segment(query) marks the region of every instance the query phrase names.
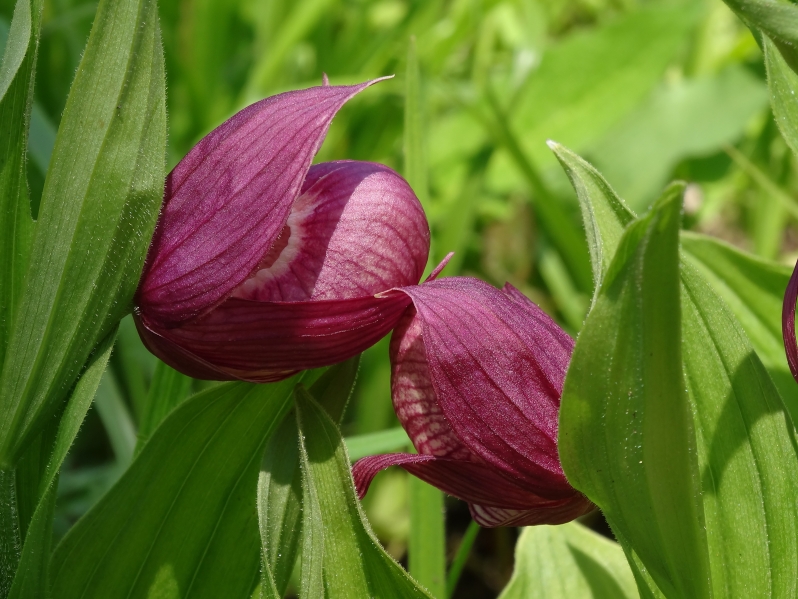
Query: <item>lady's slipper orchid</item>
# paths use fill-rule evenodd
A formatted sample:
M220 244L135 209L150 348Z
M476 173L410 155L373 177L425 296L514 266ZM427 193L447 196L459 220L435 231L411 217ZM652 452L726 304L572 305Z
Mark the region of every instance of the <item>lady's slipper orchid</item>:
M502 291L473 278L446 278L396 291L411 296L414 305L408 309L390 341L393 407L419 454L390 454L363 458L354 465L353 474L361 498L377 472L394 464L448 493L468 502L474 519L484 527L564 523L595 509L591 502L569 485L562 471L557 452L557 425L561 392L574 341L538 307L509 284Z
M401 294L377 297L383 291L419 282L429 252L429 229L421 206L408 184L392 170L379 164L345 161L310 165L325 136L332 118L345 102L374 81L350 87L326 85L271 97L244 109L201 140L167 177L164 204L137 295L134 316L144 343L156 355L175 368L196 378L264 382L282 379L298 371L339 362L366 349L394 328L411 299Z

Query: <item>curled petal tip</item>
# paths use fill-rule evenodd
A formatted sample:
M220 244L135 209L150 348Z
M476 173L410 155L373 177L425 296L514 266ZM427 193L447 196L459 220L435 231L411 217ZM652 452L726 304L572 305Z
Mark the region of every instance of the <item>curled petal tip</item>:
M440 274L448 264L454 255L454 252L449 252L437 266L436 266L425 280L425 283L435 280Z
M335 114L350 98L380 80L373 80L354 86L322 86L280 94L260 101L242 110L202 139L172 171L166 181L164 204L137 295L140 308L165 325L175 325L205 313L223 301L248 276L279 237L317 151Z
M325 86L325 87L330 85L329 79L327 73L326 75L326 72L322 74L322 85Z

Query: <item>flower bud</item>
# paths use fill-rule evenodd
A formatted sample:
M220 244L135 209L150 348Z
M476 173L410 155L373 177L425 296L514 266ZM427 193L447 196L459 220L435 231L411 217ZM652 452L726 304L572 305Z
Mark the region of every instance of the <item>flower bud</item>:
M574 341L537 306L509 284L502 291L472 278L446 278L399 290L412 298L413 304L404 315L391 340L392 396L397 415L419 454L392 454L362 458L352 469L361 498L377 472L394 464L448 493L468 502L474 519L484 527L564 523L595 509L588 499L571 487L564 475L557 452L557 424L561 392Z

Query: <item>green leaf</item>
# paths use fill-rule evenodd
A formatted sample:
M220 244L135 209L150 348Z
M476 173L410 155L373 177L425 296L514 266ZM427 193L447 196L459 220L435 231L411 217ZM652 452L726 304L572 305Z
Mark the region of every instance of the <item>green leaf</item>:
M190 395L192 379L173 369L164 363L158 360L150 387L143 405L143 411L138 430L138 439L135 450L136 455L167 415L184 400Z
M476 538L480 530L480 526L473 520L472 520L462 537L456 553L452 561L447 577L446 585L447 591L447 598L453 597L461 575L467 561Z
M61 599L127 597L199 598L248 598L258 581L260 564L255 499L259 462L266 443L289 408L293 388L300 376L272 385L233 383L218 385L185 401L166 418L113 489L74 526L57 547L52 562L53 596Z
M724 0L728 6L738 14L749 26L760 30L779 44L787 47L790 53L795 53L794 48L798 42L798 7L789 2L766 0Z
M562 526L538 526L524 528L516 545L515 567L512 578L498 599L637 599L638 595L633 574L619 545L573 521Z
M790 379L780 342L780 304L789 269L748 256L722 243L703 236L682 232L681 304L683 317L681 338L686 386L692 409L702 493L700 503L704 513L713 592L718 596L748 596L752 588L760 589L764 596L790 596L788 581L795 578L797 515L794 503L796 458L793 427L773 384L732 313L738 317L772 372ZM618 244L604 231L617 231L621 219L611 208L618 200L601 186L584 189L583 198L595 208L586 212L586 229L602 240L602 251L613 252ZM593 419L597 414L584 412L584 421L561 419L561 449L569 476L566 446L577 447L577 426L589 426L597 439L612 432ZM642 588L657 570L631 540L626 547ZM613 470L587 460L580 467L605 481L621 497L627 490ZM616 395L593 394L594 411L617 409L630 401L624 392ZM614 447L616 464L629 462L637 448ZM573 361L566 389L576 380L577 367L587 373ZM610 331L625 326L609 319L602 324ZM566 394L563 405L564 414L573 409ZM596 348L596 356L606 355L606 348ZM626 543L624 532L616 530L620 539ZM730 303L730 311L715 291ZM592 327L603 326L591 317ZM577 347L589 342L580 338ZM602 296L612 292L602 287ZM595 449L583 455L596 456ZM701 275L715 288L714 293ZM788 556L776 562L775 556ZM598 174L588 167L587 174Z
M95 401L95 406L107 434L118 465L125 469L132 460L136 445L137 435L136 428L127 406L122 398L118 383L110 371L105 373L100 383Z
M691 409L682 373L678 249L682 185L672 185L648 214L627 227L592 309L578 338L564 387L560 416L559 451L567 479L600 507L621 542L635 551L666 596L699 598L711 596L709 558L700 497L701 487Z
M296 395L297 421L301 439L300 452L304 495L312 495L318 501L305 502L303 511L319 510L305 515L316 522L313 534L323 534L323 577L326 597L345 599L411 597L429 597L384 550L368 525L356 496L343 441L335 424L313 398L300 387ZM316 599L316 596L303 595L303 599ZM307 535L307 528L303 528L303 535Z
M0 385L0 463L13 464L23 446L54 411L75 380L92 349L129 310L160 205L163 189L166 126L163 61L155 0L102 1L99 5L94 25L63 114L43 194L20 310L13 324Z
M3 259L0 263L0 366L4 360L11 324L20 300L33 230L28 197L25 167L37 50L41 24L42 0L17 0L0 68L0 141L0 202L0 255Z
M577 194L583 218L594 278L594 302L601 285L604 274L607 270L625 229L627 225L635 219L635 215L615 192L604 178L593 166L565 147L553 141L548 141L548 145L562 165Z
M781 327L781 309L785 290L792 270L784 265L764 260L741 251L722 241L706 236L684 231L681 236L681 244L688 260L731 309L776 386L791 415L794 422L798 422L798 388L790 373L784 350Z
M51 554L53 511L56 497L58 472L84 420L86 414L96 393L110 356L116 332L115 329L98 347L90 359L86 369L76 384L60 421L53 449L40 490L39 501L30 523L22 550L19 564L8 599L40 599L47 596L49 591L49 565Z
M798 154L798 102L796 102L796 92L798 92L798 75L787 63L778 48L767 36L763 36L762 43L771 99L771 104L774 117L785 140L794 153Z
M555 139L579 151L585 150L603 138L610 129L645 100L688 42L706 7L702 3L681 1L646 4L607 20L601 26L580 31L564 37L543 54L540 65L532 71L517 96L512 98L511 127L531 161L543 170L554 163L544 144L547 139ZM498 163L507 161L506 157L497 162L491 170L496 179L511 174Z
M261 538L263 567L262 572L262 589L266 597L283 597L296 560L302 527L302 492L298 453L299 438L295 417L286 417L270 441L265 450L258 481L258 514ZM358 356L326 370L310 388L310 392L325 408L328 414L338 422L342 418L357 377L360 360Z
M685 379L693 406L707 540L710 552L712 588L716 596L790 597L794 595L798 569L798 469L793 425L773 383L733 315L695 269L682 262L682 331Z

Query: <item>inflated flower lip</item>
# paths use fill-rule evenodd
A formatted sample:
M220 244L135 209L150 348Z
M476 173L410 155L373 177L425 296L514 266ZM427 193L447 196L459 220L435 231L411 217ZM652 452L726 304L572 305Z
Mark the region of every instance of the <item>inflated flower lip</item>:
M412 297L413 304L404 315L390 343L393 407L419 454L392 454L363 458L354 465L353 474L361 498L377 472L394 464L448 493L468 502L474 519L483 526L511 526L564 523L595 509L592 504L566 481L557 454L557 420L563 383L574 341L539 308L509 284L502 291L475 279L456 277L437 280L395 291Z
M134 318L146 347L167 363L194 378L264 382L282 379L298 371L339 362L361 352L390 331L411 301L407 296L380 296L383 291L419 282L429 252L429 230L423 210L409 185L390 168L375 163L342 161L310 165L336 112L347 100L376 81L355 86L324 86L273 96L243 110L201 140L167 178L164 204L137 295Z

